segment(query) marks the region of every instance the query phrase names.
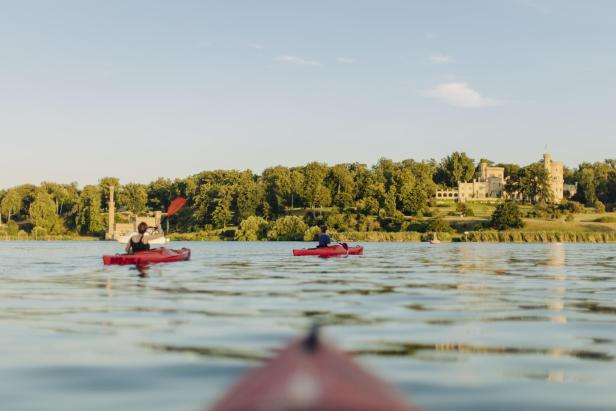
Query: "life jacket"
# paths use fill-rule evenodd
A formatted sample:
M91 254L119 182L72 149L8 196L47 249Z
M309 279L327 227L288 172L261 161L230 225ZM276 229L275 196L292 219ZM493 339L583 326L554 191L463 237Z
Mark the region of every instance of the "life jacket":
M319 233L318 238L319 243L317 247L327 247L331 242L331 237L326 233Z
M130 239L131 251L134 253L139 251L143 251L150 250L150 244L147 244L143 242L144 234L141 234L141 236L139 242L133 242L132 236Z

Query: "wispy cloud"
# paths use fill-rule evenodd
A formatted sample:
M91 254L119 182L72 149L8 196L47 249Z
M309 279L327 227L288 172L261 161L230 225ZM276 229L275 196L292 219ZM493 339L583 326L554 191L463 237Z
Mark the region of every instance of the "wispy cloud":
M355 63L355 59L347 57L337 57L336 60L337 63L344 64L351 64Z
M256 50L260 50L264 49L264 46L260 44L256 43L250 43L246 46L248 47Z
M450 105L458 107L469 108L489 107L501 104L501 102L483 96L469 85L468 83L460 82L446 82L437 85L427 92L426 95Z
M440 53L432 53L430 56L430 61L435 64L448 64L452 62L453 62L453 58L451 56Z
M307 66L320 66L320 62L319 62L315 60L310 60L295 56L288 55L284 55L277 58L277 60L284 63L291 64Z

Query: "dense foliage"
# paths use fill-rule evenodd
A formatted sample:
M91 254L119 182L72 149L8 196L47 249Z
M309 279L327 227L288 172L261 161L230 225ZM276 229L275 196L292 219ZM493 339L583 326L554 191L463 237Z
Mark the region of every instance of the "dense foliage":
M524 226L524 224L518 204L512 201L506 201L497 206L490 220L490 226L498 230L504 230L512 228L520 228Z
M464 153L455 152L440 161L416 161L411 159L398 162L383 158L371 167L359 163L328 165L316 161L300 167L275 166L265 169L259 176L251 171L225 170L206 171L181 179L159 178L148 184L122 183L115 177L102 177L98 184L78 188L77 183L63 184L45 182L38 186L27 184L0 191L0 221L6 225L2 229L8 233L31 232L54 234L77 233L84 235L102 235L107 225L107 207L111 185L115 188L117 221L122 219L123 212L138 213L166 209L173 198L184 195L188 200L187 206L172 219L172 230L188 233L219 229L227 233L232 226L232 236L238 240L293 239L312 236L309 228L325 223L337 232L398 231L418 230L417 222L433 213L433 197L436 189L455 186L457 182L470 180L476 176L478 165ZM576 170L565 170L566 183L578 185L575 201L598 210L612 209L616 203L616 159L603 162L581 164ZM527 203L548 204L552 201L548 175L539 161L523 168L514 164L501 164L508 179L506 189ZM500 207L494 223L511 216L516 205L508 203ZM429 224L428 230L449 230L447 221L438 220ZM472 216L472 210L461 204L457 209L458 214Z

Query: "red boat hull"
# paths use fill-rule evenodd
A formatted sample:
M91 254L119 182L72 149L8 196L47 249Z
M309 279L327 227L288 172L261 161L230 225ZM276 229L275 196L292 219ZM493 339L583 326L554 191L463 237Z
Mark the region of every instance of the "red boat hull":
M247 375L226 395L213 407L210 411L419 411L419 409L409 404L386 383L369 373L345 354L333 347L316 340L311 343L307 340L295 342L283 349L273 358Z
M359 255L363 254L363 246L349 246L347 251L342 245L337 244L326 247L322 247L305 249L293 249L293 256L316 256L327 257L343 255Z
M183 248L178 250L168 249L164 247L145 251L142 251L132 254L103 255L103 263L106 265L123 265L134 264L138 265L149 264L165 263L188 260L190 258L191 252L189 248Z

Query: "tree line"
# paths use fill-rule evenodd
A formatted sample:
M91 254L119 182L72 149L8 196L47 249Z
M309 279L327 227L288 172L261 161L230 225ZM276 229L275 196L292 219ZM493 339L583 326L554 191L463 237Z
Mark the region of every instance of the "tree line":
M96 184L79 188L77 183L65 184L46 182L39 185L26 184L0 191L0 220L11 230L40 231L51 234L76 233L83 235L100 235L106 230L109 187L115 186L117 210L137 214L157 210L164 211L175 197L182 196L188 199L186 208L173 219L174 230L188 232L239 226L253 216L246 226L272 222L287 216L297 216L309 226L324 221L323 208L329 209L327 221L340 230L395 230L406 217L429 215L436 189L457 187L458 181L468 181L478 176L481 161L504 167L507 180L506 190L517 195L520 200L533 203L552 202L548 173L541 161L523 167L515 164L497 164L485 159L476 162L464 153L454 152L441 160L417 161L411 159L398 162L383 158L372 166L357 163L328 165L316 161L297 167L274 166L266 169L259 175L249 170L224 170L206 171L181 179L159 178L148 184L129 183L123 184L115 177L104 177ZM577 184L577 193L573 200L595 208L599 203L612 207L616 204L616 159L592 163L583 163L574 169L565 169L565 183Z

